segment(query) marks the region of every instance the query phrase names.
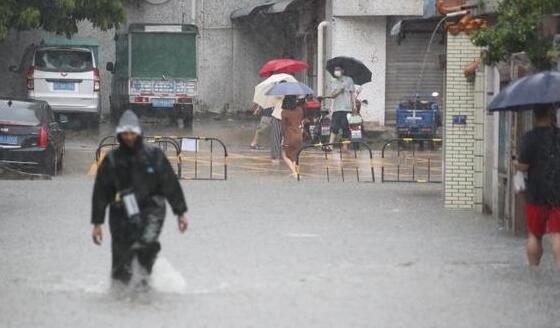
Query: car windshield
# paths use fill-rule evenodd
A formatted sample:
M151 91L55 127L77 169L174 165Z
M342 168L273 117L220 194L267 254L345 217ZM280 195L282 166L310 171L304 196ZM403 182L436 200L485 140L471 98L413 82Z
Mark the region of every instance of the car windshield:
M36 51L35 62L36 69L45 71L64 72L81 72L93 70L93 57L91 52L86 50L70 49L45 49Z
M14 103L9 106L8 102L2 101L0 104L0 123L8 123L26 125L35 126L41 123L40 110L36 104L23 104Z

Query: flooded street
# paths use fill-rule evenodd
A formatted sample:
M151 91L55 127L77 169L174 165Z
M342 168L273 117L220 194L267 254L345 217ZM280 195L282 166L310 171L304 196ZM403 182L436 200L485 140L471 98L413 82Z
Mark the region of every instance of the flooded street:
M237 1L203 0L0 0L0 307L0 328L331 328L560 328L560 0L241 0Z
M228 181L182 181L189 205L190 231L184 236L177 232L175 219L169 211L161 240L163 248L154 270L151 290L147 292L116 291L109 286L110 238L106 226L103 247L93 246L90 235L90 217L93 176L88 176L99 136L68 132L64 174L49 181L0 181L0 247L2 254L0 273L0 318L4 327L369 327L556 327L560 319L560 275L554 271L548 243L542 267L537 271L525 266L525 242L499 230L492 218L469 212L443 210L441 184L326 183L322 178L296 181L281 169L271 168L273 174L249 174L234 159L245 153L255 122L223 120L197 123L191 135L216 136L226 141L232 154L232 171ZM178 134L177 129L147 129L149 134ZM111 127L103 126L99 135L110 133Z

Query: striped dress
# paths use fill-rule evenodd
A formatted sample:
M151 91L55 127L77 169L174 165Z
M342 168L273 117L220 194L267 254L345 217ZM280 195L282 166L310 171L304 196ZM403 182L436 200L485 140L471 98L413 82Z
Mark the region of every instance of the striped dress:
M274 117L272 118L271 135L271 157L273 160L277 160L281 159L282 155L282 124L280 120Z

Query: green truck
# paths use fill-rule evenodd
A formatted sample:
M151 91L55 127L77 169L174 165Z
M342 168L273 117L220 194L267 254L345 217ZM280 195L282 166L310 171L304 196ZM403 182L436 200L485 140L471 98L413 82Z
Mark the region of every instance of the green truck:
M116 62L107 64L107 70L113 73L112 89L110 97L110 105L111 118L115 123L125 110L132 109L140 116L167 117L171 119L181 127L188 126L192 124L197 94L197 53L196 42L198 31L195 25L176 25L132 24L125 33L116 33Z

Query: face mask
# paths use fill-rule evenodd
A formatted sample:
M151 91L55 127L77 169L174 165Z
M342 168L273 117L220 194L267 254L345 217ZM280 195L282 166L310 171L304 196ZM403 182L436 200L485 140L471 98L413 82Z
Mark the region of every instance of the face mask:
M342 72L340 71L335 71L334 73L335 77L341 77L342 76Z

